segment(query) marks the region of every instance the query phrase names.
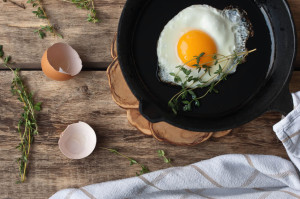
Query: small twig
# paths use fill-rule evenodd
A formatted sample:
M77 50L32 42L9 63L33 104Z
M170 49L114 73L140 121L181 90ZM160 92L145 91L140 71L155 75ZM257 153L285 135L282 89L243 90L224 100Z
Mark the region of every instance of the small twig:
M205 53L202 53L198 56L194 56L194 58L187 62L182 65L175 67L180 69L177 73L170 73L170 75L174 77L174 82L180 83L182 89L169 100L168 105L172 110L175 115L178 113L180 104L184 105L183 106L183 111L191 111L193 105L200 108L200 99L202 99L212 92L219 93L219 91L215 88L221 81L226 80L228 74L238 66L247 55L257 50L256 49L248 51L241 52L226 56L217 54L209 55L205 55ZM193 65L199 73L204 69L204 73L199 77L195 77L191 75L193 69L188 69L184 67L189 63L196 60L197 64ZM208 90L201 97L197 97L197 96L193 90L200 88L204 88L208 87L209 86ZM212 61L204 63L200 63L201 58L208 56L212 57ZM218 65L219 69L213 74L211 74L211 65ZM210 79L206 81L203 81L204 75L209 75ZM185 75L185 79L181 79L179 76L179 73L183 73ZM228 67L230 59L236 64L231 65L231 68ZM219 63L226 62L225 67L222 68ZM217 59L219 55L221 58Z
M147 166L146 166L142 164L141 164L134 159L123 154L114 149L104 148L106 147L100 147L100 148L116 154L129 160L130 161L130 165L132 165L136 164L140 166L141 168L142 169L138 172L136 172L136 175L139 176L144 174L150 172Z
M38 134L38 127L35 115L35 111L41 111L41 102L35 104L33 98L33 94L27 90L25 86L19 73L20 69L13 69L9 64L11 60L11 56L5 56L2 45L0 45L0 57L3 62L3 66L11 70L14 76L11 86L11 90L13 95L17 95L19 100L24 106L24 111L21 115L21 118L18 123L17 129L20 135L20 144L16 147L21 153L21 157L17 161L19 166L19 170L20 180L17 182L24 182L26 178L26 173L31 145L34 139L34 136Z
M97 14L95 9L94 0L62 0L62 1L70 3L76 5L76 7L80 8L81 9L85 9L89 11L87 19L88 22L97 23L99 22L99 19L97 18Z
M23 8L21 9L26 9L26 6L22 3L18 3L14 1L10 0L3 0L3 2L9 2L17 6L18 7Z
M48 32L52 34L54 37L57 36L61 38L63 38L63 36L57 32L57 31L53 25L52 25L48 16L44 9L42 4L42 0L29 0L26 2L32 4L33 7L37 7L37 10L32 12L38 17L38 18L47 20L48 25L43 26L39 26L41 27L33 32L38 33L39 37L42 39L44 39L46 37L46 33Z
M157 152L159 157L162 157L165 163L169 164L173 167L172 163L171 162L172 160L171 159L166 157L165 152L164 150L158 150Z

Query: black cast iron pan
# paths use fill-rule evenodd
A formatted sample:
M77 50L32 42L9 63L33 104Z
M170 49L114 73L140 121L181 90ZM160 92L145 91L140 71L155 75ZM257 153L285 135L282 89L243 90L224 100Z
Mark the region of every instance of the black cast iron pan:
M278 111L284 114L289 113L293 108L292 99L288 87L296 51L296 38L293 20L287 4L285 0L211 0L127 0L119 22L118 37L117 43L118 47L118 57L123 74L131 90L140 102L140 112L151 122L165 121L180 128L196 131L219 131L234 128L250 121L268 111ZM156 49L159 36L165 25L179 12L189 6L196 4L207 4L219 9L223 9L229 6L237 7L247 12L248 17L253 26L254 36L248 40L247 45L248 50L256 48L256 52L248 56L246 62L240 65L235 73L229 76L227 80L218 85L219 94L211 94L202 100L200 108L195 108L190 112L181 112L177 115L173 114L167 104L170 98L180 90L181 88L161 82L157 76L158 65ZM202 90L195 91L200 95Z

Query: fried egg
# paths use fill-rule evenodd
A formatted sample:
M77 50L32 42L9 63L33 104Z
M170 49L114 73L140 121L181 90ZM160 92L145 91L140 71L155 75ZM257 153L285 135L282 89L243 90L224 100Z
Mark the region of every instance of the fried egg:
M216 59L222 60L222 56L227 56L246 51L246 42L251 33L251 24L244 18L243 14L237 9L229 9L219 10L207 5L193 5L183 10L167 23L160 35L157 47L158 64L159 66L158 75L161 81L168 83L180 85L186 80L186 74L179 72L177 66L184 65L183 67L191 71L190 76L201 78L202 81L196 84L209 84L217 80L221 77L213 74L221 68L223 72L232 73L236 71L236 59L231 59L215 64ZM194 56L198 56L202 53L205 53L198 64L200 65L206 65L210 68L209 72L201 70L194 65L198 63ZM176 82L174 79L174 74L182 79L182 82ZM188 86L193 87L197 87L191 81Z

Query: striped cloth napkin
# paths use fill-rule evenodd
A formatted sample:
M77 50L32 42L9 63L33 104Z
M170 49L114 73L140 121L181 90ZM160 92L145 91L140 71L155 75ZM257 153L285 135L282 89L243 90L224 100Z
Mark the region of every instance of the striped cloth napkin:
M72 198L77 199L110 199L131 198L146 199L150 198L167 199L220 198L224 199L228 198L232 199L236 198L251 199L256 198L260 199L269 198L276 198L280 199L291 198L300 198L300 95L300 91L293 95L295 108L291 113L274 126L274 131L283 144L291 160L291 161L286 160L279 157L266 155L244 155L240 154L224 155L183 167L179 167L171 168L150 173L137 177L115 181L106 182L87 186L77 189L70 189L62 190L53 195L50 199L67 199Z

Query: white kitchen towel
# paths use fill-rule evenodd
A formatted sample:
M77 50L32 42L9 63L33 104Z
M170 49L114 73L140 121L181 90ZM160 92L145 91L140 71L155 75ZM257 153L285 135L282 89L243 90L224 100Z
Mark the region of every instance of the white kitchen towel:
M260 199L271 198L285 199L286 198L300 198L300 99L300 92L293 95L295 109L287 116L274 126L274 130L286 149L291 161L279 157L266 155L245 155L240 154L232 155L224 155L183 167L177 167L154 172L137 177L115 181L106 182L87 186L77 189L70 189L62 190L53 195L50 199L96 199L118 199L123 198L146 199L151 198L166 199L221 198L223 199L228 198L232 199L236 198L251 199L256 198Z

